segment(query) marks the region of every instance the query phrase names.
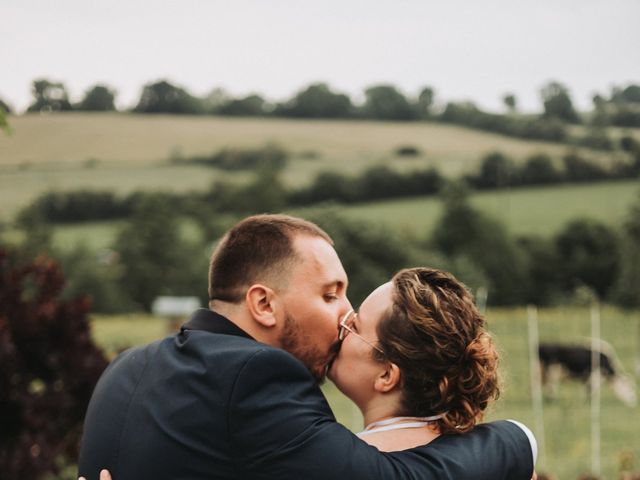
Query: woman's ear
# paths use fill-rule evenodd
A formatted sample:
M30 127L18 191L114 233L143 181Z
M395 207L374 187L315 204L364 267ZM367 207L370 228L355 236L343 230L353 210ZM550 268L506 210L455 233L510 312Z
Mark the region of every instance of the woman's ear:
M276 325L275 304L275 292L270 288L260 284L253 284L248 290L245 298L247 307L251 315L255 321L264 327L271 328Z
M395 364L391 362L386 362L383 370L379 374L374 383L374 389L381 393L387 393L393 391L395 388L400 386L401 374L399 367Z

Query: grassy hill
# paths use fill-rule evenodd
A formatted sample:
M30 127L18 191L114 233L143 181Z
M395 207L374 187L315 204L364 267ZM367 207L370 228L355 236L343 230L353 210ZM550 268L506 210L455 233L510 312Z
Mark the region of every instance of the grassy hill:
M0 135L0 190L2 194L0 218L8 218L42 192L53 189L64 190L83 188L106 189L124 193L139 189L166 189L177 191L206 188L214 179L234 179L242 182L248 174L231 174L204 167L175 165L169 159L211 153L226 147L250 148L276 142L292 154L291 162L284 173L284 181L292 187L308 183L320 170L333 170L345 173L356 173L374 164L385 164L401 170L434 166L447 175L455 175L472 170L484 154L498 150L519 161L537 152L545 152L557 159L567 151L566 145L527 141L455 126L434 123L353 121L300 120L198 116L142 115L115 113L60 113L62 114L13 116L10 120L14 133L10 136ZM398 157L395 152L401 145L419 148L420 155L413 157ZM604 163L609 160L608 154L589 152Z
M481 210L489 213L504 222L511 233L518 234L536 234L544 236L552 235L565 225L567 221L580 217L593 218L615 227L621 224L630 206L640 193L640 180L603 182L594 184L578 184L558 186L527 188L477 193L471 196L472 204ZM339 208L341 212L349 217L383 224L392 229L422 235L431 231L441 211L441 202L435 197L428 198L422 197L370 203ZM307 210L300 210L296 212L303 216Z

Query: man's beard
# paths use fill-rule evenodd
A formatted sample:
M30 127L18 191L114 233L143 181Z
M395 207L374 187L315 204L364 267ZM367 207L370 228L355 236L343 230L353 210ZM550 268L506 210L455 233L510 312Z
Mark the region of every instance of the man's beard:
M337 341L329 347L329 351L323 351L315 345L313 338L307 336L296 320L286 312L284 326L280 339L280 343L282 348L294 356L304 364L320 385L325 379L328 366L335 357L339 349L340 343Z

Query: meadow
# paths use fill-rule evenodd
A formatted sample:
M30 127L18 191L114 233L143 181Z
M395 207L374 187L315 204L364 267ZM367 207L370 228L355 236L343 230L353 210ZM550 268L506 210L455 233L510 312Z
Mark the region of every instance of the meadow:
M575 382L562 384L556 399L544 401L544 438L537 432L540 450L538 472L553 472L558 480L575 480L581 474L589 471L591 464L590 409L589 398L583 385ZM501 397L489 412L488 419L512 418L520 420L535 430L536 424L531 403L530 374L527 337L527 314L524 308L512 309L490 309L486 315L489 326L500 348L503 382ZM601 461L603 478L616 479L621 459L632 454L636 460L635 468L640 471L640 443L637 436L640 431L640 407L627 407L614 397L611 388L605 384L602 389L601 434ZM91 323L94 339L110 357L127 346L140 344L160 338L167 333L167 325L162 319L140 315L123 316L95 316ZM640 312L630 313L606 306L602 311L601 337L614 346L623 368L628 372L634 372L640 353ZM588 307L542 309L539 313L540 341L583 342L590 334L590 317ZM354 431L362 429L362 421L357 408L328 381L323 389L339 421Z
M567 222L576 218L592 218L614 227L619 226L627 213L628 207L640 195L640 181L632 181L604 182L595 184L542 187L474 193L471 197L471 203L477 208L501 220L512 234L551 236L564 226ZM442 203L437 197L419 197L407 199L392 200L340 207L339 211L349 218L373 222L394 230L420 236L430 233L442 210ZM299 210L295 212L304 216L307 210Z
M402 170L435 166L445 175L456 176L476 168L480 157L497 150L519 161L535 153L545 152L557 160L568 150L566 145L529 141L439 123L305 120L124 114L120 113L66 113L45 115L33 114L9 118L14 133L0 136L0 219L6 220L44 191L86 188L111 190L124 194L137 190L169 190L178 192L206 189L215 179L246 181L247 173L231 174L199 166L176 165L172 160L211 153L227 147L252 148L271 143L280 145L290 153L292 159L282 176L287 186L301 186L312 180L319 171L332 170L347 174L355 174L372 165L383 164ZM394 153L401 146L414 146L420 151L416 157L399 157ZM588 151L590 157L609 163L609 153Z
M552 236L573 219L586 217L598 220L613 227L618 227L624 219L628 209L640 193L640 181L631 180L579 185L544 187L477 193L471 196L472 205L500 219L512 234ZM294 210L290 213L305 217L323 208L334 208L349 219L368 221L402 233L425 239L431 232L441 212L442 204L437 197L418 197L406 199L385 201L354 205L319 207ZM124 225L123 221L91 222L72 225L54 226L54 244L64 250L83 244L94 250L110 248L120 228ZM188 237L199 234L197 230L190 222L183 222L184 234Z

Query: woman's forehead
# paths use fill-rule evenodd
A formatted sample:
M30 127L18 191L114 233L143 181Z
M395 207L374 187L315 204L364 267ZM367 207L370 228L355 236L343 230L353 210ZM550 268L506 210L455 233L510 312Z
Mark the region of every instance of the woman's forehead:
M360 319L366 322L377 322L384 313L391 307L392 301L393 286L391 282L387 282L377 288L364 300L359 309L359 313Z

